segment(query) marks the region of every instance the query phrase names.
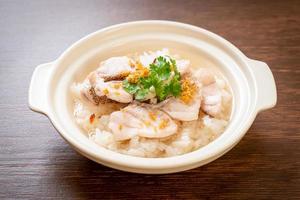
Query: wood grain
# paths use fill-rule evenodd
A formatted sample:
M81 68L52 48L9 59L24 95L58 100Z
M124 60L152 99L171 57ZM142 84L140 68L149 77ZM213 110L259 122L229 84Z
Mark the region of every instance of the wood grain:
M300 199L300 50L300 1L269 1L265 0L257 1L237 0L221 1L181 1L139 0L73 1L34 1L0 0L0 163L0 199L53 199L173 199ZM54 60L71 44L85 35L106 26L122 22L143 19L161 19L178 21L192 24L205 28L223 36L237 46L249 57L267 62L275 76L278 92L278 103L275 108L259 114L251 128L241 142L231 151L219 159L205 166L181 173L166 175L141 175L122 172L99 165L75 153L57 133L45 116L29 111L27 104L27 95L30 78L35 67L39 64Z

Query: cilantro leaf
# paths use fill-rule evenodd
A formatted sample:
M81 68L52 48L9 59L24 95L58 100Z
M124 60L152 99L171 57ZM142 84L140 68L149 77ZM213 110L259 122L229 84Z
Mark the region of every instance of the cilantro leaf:
M144 100L146 95L149 93L149 89L147 89L143 88L143 89L138 90L136 94L135 95L135 99L138 100Z
M148 76L139 78L137 83L131 83L126 80L123 81L123 88L129 93L135 95L135 99L141 101L145 100L150 91L150 88L154 88L155 94L159 101L164 101L167 97L172 96L178 97L181 92L181 84L180 82L181 78L180 74L177 69L176 65L176 61L168 56L160 56L155 59L153 63L149 65L150 72Z
M123 82L123 87L125 91L131 94L135 94L140 88L139 85L127 82L129 81L125 79Z

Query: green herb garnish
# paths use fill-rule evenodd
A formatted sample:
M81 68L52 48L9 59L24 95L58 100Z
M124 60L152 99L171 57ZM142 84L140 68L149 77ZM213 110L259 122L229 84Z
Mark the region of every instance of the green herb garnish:
M153 97L153 95L157 97L159 101L164 101L167 97L172 96L178 97L181 92L181 86L180 82L181 78L176 66L176 61L167 56L158 56L154 61L149 67L149 72L148 76L144 77L140 77L136 83L131 83L126 78L123 82L123 88L129 93L134 95L136 100L142 101L147 99L149 96Z

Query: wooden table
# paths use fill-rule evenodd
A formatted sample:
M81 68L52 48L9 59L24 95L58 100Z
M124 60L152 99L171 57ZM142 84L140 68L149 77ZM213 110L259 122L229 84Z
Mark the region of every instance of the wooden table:
M73 199L108 199L225 199L300 199L300 48L300 1L231 1L162 1L158 0L140 1L136 0L114 1L34 1L0 0L0 168L0 199L11 198L42 199L46 198ZM251 128L241 142L231 151L219 159L205 166L181 173L166 175L142 175L122 172L99 165L77 154L59 135L46 117L29 110L27 103L29 82L34 68L39 64L55 60L70 44L87 34L112 24L143 19L161 19L178 21L193 24L210 30L228 39L251 58L267 62L272 69L278 88L278 102L275 108L259 114Z

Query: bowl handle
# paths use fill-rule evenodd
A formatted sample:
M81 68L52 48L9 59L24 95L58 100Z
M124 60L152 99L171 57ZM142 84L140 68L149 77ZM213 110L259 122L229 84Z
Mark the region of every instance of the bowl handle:
M277 94L275 81L272 73L270 69L266 63L259 61L251 59L247 59L254 73L257 87L257 95L258 93L256 108L258 112L271 108L275 106L277 101Z
M49 80L51 70L53 63L47 63L37 66L35 69L32 76L29 88L29 107L34 111L39 112L47 115L48 109L47 95L48 91L47 87Z

